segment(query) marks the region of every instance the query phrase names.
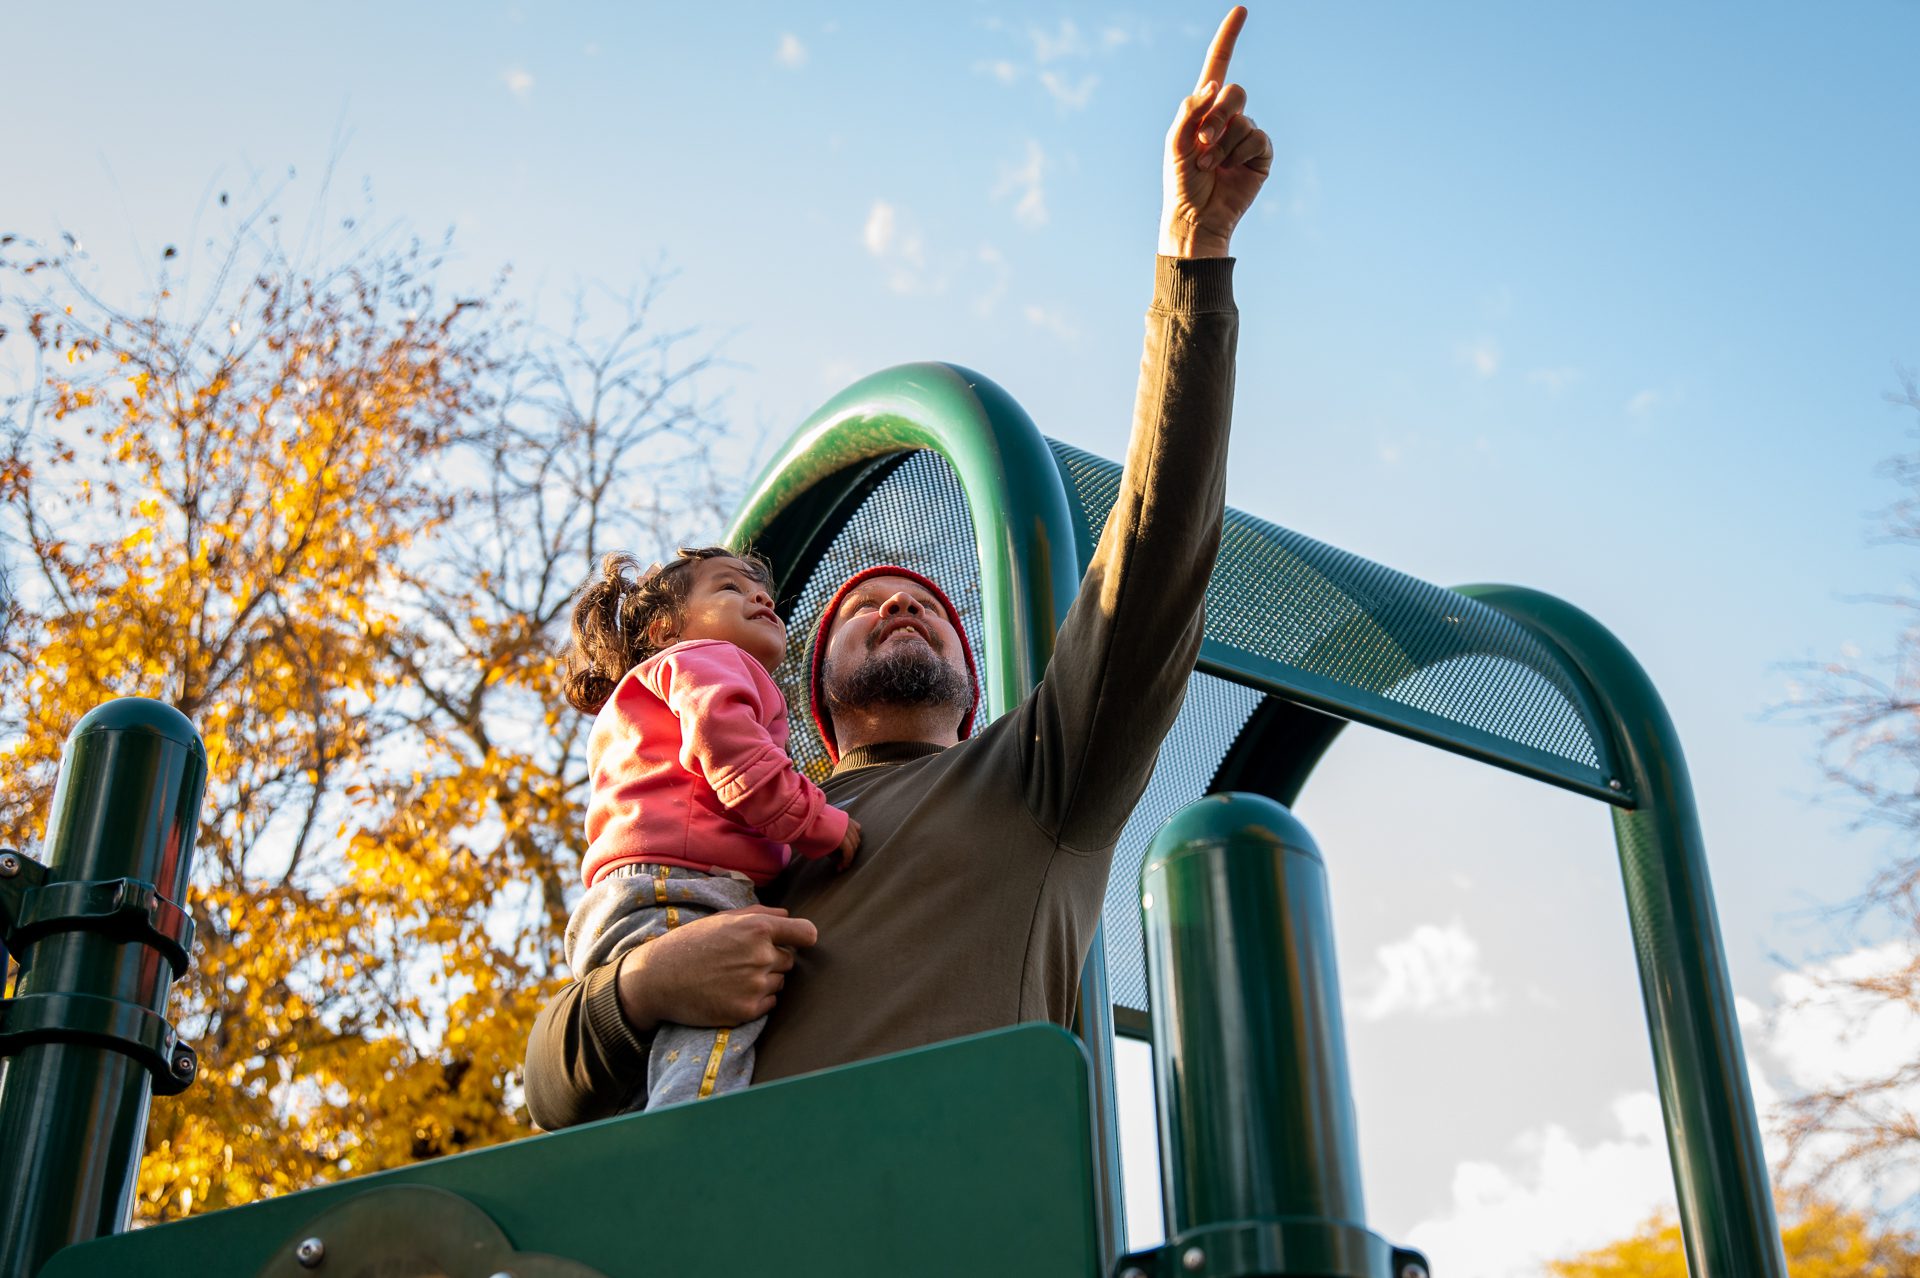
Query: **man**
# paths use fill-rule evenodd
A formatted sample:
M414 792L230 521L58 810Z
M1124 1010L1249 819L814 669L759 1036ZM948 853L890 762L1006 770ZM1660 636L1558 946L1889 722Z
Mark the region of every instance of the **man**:
M896 568L869 569L845 584L821 617L813 654L812 707L837 765L822 789L862 824L861 857L845 875L813 862L796 863L768 895L781 906L713 915L686 925L565 987L540 1015L528 1049L527 1092L533 1118L548 1129L619 1113L644 1084L650 1033L660 1023L729 1027L768 1014L755 1077L767 1081L1026 1020L1072 1021L1079 973L1097 923L1114 847L1176 716L1203 636L1202 599L1220 538L1237 323L1231 292L1230 235L1271 170L1272 144L1244 113L1245 93L1225 73L1246 10L1235 8L1214 38L1196 91L1181 103L1166 141L1160 250L1135 415L1120 493L1040 685L1017 709L969 737L978 686L957 615L935 583Z

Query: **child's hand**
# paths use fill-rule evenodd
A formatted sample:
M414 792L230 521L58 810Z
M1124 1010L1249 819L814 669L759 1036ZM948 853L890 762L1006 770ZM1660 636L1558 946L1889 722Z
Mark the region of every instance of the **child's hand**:
M837 869L844 872L853 862L862 840L861 827L857 821L849 817L846 832L837 851Z

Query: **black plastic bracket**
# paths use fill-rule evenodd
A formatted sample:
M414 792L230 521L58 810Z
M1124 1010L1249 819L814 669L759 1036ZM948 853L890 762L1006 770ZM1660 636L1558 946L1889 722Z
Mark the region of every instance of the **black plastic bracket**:
M1395 1246L1355 1223L1315 1217L1285 1217L1237 1221L1189 1230L1157 1247L1121 1257L1112 1267L1113 1278L1327 1278L1431 1278L1425 1255L1412 1249Z
M180 1039L166 1018L135 1004L103 996L66 992L42 992L0 1001L0 1057L11 1055L30 1045L52 1042L74 1042L109 1047L131 1056L152 1074L154 1095L172 1096L185 1090L198 1074L197 1054L191 1045Z
M186 974L195 926L184 909L161 895L152 884L129 878L111 880L42 882L24 892L5 938L6 947L17 956L23 955L29 946L53 933L81 930L102 934L120 942L147 944L166 957L176 979Z

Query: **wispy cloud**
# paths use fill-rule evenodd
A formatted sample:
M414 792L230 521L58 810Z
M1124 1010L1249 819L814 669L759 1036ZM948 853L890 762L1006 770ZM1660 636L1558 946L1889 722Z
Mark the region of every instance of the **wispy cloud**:
M781 34L773 60L781 65L793 69L799 69L807 63L809 55L806 47L796 34L790 32Z
M1077 341L1080 331L1062 311L1036 304L1028 304L1024 309L1024 315L1029 324L1067 342Z
M925 248L921 235L907 223L901 210L885 200L875 200L870 208L862 233L862 241L868 253L885 266L888 288L895 293L910 294L927 291Z
M1008 292L1011 276L1011 271L1003 254L992 244L981 245L976 256L976 261L988 271L990 277L986 289L977 296L973 304L974 313L983 318L990 317Z
M513 67L503 72L502 79L509 92L516 98L523 102L529 101L534 90L535 80L532 74L523 68Z
M1639 417L1646 415L1659 405L1663 397L1659 391L1650 388L1639 391L1626 402L1626 412Z
M1537 1278L1546 1260L1565 1257L1627 1235L1655 1211L1672 1204L1672 1178L1658 1099L1647 1091L1619 1097L1611 1106L1613 1131L1592 1145L1581 1146L1562 1125L1548 1124L1525 1132L1511 1143L1505 1161L1465 1161L1456 1166L1448 1209L1410 1229L1407 1239L1449 1270L1482 1278Z
M1016 193L1018 197L1013 208L1014 219L1028 229L1037 229L1048 224L1048 215L1043 182L1047 166L1045 151L1038 141L1029 139L1026 144L1024 160L1016 165L1003 166L992 197L997 200Z
M1102 77L1082 64L1092 59L1109 57L1131 44L1144 41L1145 29L1121 23L1108 23L1091 37L1070 19L1062 19L1052 27L1028 24L1018 30L1002 20L988 19L986 27L1025 45L1020 55L976 61L972 69L1010 86L1032 79L1063 110L1082 110L1090 104Z
M1373 967L1361 981L1364 992L1353 1008L1361 1020L1374 1021L1401 1014L1443 1018L1491 1010L1498 1004L1492 979L1481 967L1479 946L1457 919L1445 925L1423 924L1402 940L1378 948Z
M1498 371L1501 361L1501 352L1497 342L1490 338L1481 338L1458 348L1456 355L1459 362L1472 369L1476 376L1484 379L1493 377Z
M1525 375L1525 380L1529 383L1542 386L1551 394L1558 394L1581 378L1581 370L1573 367L1554 368L1529 370Z

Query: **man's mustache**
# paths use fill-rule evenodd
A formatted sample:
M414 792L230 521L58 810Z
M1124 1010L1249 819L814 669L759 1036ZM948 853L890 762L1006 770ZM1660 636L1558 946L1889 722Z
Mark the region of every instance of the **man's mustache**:
M911 618L903 618L879 627L871 632L865 646L870 651L876 649L895 633L902 629L910 629L921 637L926 644L936 653L942 653L945 649L943 643L927 625Z

